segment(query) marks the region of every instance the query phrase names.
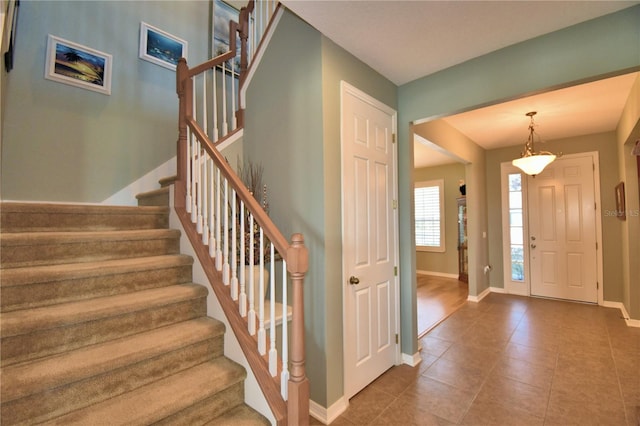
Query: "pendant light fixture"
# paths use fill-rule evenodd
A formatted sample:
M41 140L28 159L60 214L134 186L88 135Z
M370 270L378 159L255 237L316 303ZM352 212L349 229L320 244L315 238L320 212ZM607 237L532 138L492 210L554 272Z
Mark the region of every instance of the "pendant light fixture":
M511 163L520 169L525 173L532 176L539 174L544 170L544 168L556 159L556 155L546 151L535 152L534 147L534 121L533 117L538 113L533 111L527 113L526 116L530 117L529 134L524 150L521 154L521 158L515 159Z

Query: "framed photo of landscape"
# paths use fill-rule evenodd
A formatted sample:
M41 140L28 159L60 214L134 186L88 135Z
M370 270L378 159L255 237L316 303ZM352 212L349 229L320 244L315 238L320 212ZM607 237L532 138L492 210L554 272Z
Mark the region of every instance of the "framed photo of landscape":
M112 55L54 36L49 34L48 39L45 66L45 78L51 80L97 92L107 95L111 95Z
M232 20L239 23L239 10L222 0L214 0L213 35L213 56L215 57L230 51L230 45L229 22ZM240 37L235 33L237 53L233 61L233 74L238 73L240 69Z
M154 27L144 22L141 22L140 33L140 42L139 57L144 60L151 62L169 69L175 70L181 57L187 57L187 41L183 40L164 31Z

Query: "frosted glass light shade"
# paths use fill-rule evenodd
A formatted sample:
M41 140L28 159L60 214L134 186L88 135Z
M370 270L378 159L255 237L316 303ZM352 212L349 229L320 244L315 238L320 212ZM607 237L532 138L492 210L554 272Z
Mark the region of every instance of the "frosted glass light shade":
M512 164L522 170L526 174L534 176L542 172L546 166L552 162L556 159L556 155L550 154L533 154L535 155L526 156L512 161Z

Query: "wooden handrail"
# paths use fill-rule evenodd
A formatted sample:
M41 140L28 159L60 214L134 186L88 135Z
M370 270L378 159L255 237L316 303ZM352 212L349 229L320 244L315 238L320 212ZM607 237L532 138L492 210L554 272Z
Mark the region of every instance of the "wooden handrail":
M285 254L289 246L287 241L256 199L247 189L242 181L229 165L225 159L213 145L192 117L187 117L187 123L196 136L203 144L203 148L215 162L217 167L220 169L240 198L250 210L259 226L263 228L268 238L274 245L277 251Z
M304 314L304 298L303 293L304 277L308 269L308 254L302 234L294 234L290 242L286 239L218 150L216 146L196 119L193 105L194 95L194 79L201 74L214 70L236 57L236 32L240 35L241 62L238 81L243 84L248 67L247 43L250 17L255 8L255 0L250 0L247 6L241 9L239 16L240 23L230 22L230 51L189 69L185 59L181 58L176 69L176 89L179 100L179 108L177 152L178 164L174 206L224 312L278 424L301 425L308 424L309 408L309 384L305 371ZM193 214L189 215L189 206L186 200L194 191L186 186L193 179L194 167L200 170L200 166L187 165L195 159L203 158L215 164L215 168L249 212L270 243L286 263L286 269L291 280L292 290L291 346L288 352L288 362L291 366L290 374L283 375L283 380L288 379L286 392L281 393L280 384L275 381L267 363L257 349L256 338L247 328L247 319L238 310L238 302L231 298L229 287L223 282L225 274L220 272L220 266L212 259L211 252L199 237L202 232L194 226ZM240 107L235 113L240 127L242 126L242 111ZM193 138L198 141L197 148L189 148ZM223 134L222 141L238 130L234 129L229 133ZM197 182L198 188L207 183ZM222 78L227 78L223 67Z

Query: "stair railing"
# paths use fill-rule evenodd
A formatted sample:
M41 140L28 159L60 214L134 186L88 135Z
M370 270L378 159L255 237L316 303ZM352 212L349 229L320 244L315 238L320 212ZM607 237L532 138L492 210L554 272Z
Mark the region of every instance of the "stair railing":
M230 22L230 51L190 69L184 57L178 62L176 79L179 103L178 175L175 187L175 209L191 242L278 424L308 424L309 386L305 371L303 292L304 276L308 268L308 253L301 234L294 234L289 243L271 220L264 209L217 149L217 145L233 136L243 125L243 111L237 103L239 88L255 50L249 51L249 46L258 46L262 33L267 27L265 21L276 9L253 0L239 14L240 23ZM236 67L236 32L241 40L240 68Z

